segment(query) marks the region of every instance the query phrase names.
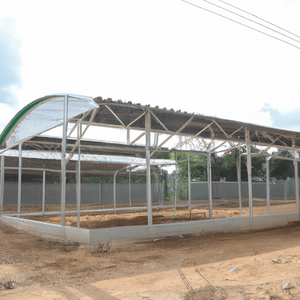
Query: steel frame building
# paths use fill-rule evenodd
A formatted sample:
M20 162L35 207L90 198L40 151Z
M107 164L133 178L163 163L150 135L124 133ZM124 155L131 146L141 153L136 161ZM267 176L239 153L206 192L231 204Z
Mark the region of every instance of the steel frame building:
M153 237L186 233L194 233L204 228L206 231L229 230L279 225L291 221L300 220L299 209L299 189L298 168L300 144L300 133L296 132L206 116L200 114L177 111L120 101L105 100L100 97L94 98L69 94L57 94L44 97L30 103L15 116L0 135L1 152L0 211L2 220L26 228L64 236L70 239L86 242L95 242L112 239L119 239ZM121 169L131 166L133 161L135 165L144 164L146 169L147 205L148 225L119 228L89 230L65 227L66 211L66 172L76 172L77 181L77 205L78 227L80 220L81 187L80 180L81 173L89 171L87 162L81 159L84 155L89 156L109 155L111 157L121 156L125 159L110 165L109 170L115 177ZM169 224L153 225L152 214L151 183L151 164L160 164L152 159L156 152L203 154L207 155L207 178L208 184L209 220ZM22 156L25 152L36 154L31 157L51 159L60 152L60 168L53 170L61 173L61 226L48 224L21 219L21 179L22 171L33 169L22 167ZM239 151L237 163L240 217L232 219L214 219L213 214L211 170L211 154L234 150ZM285 159L294 161L297 213L270 215L269 158ZM9 216L3 213L4 185L4 173L6 156L9 150L18 150L18 167L10 167L18 172L18 209L16 213ZM251 159L255 156L265 156L266 166L267 215L253 217L252 177ZM83 138L90 127L97 128L110 128L119 129L126 133L126 143L113 143L100 140L95 141ZM241 155L247 155L249 217L242 216L241 175ZM267 151L274 147L292 150L293 158L272 155ZM62 126L62 134L61 138L45 136L46 131ZM191 185L190 172L188 172L188 206L191 213ZM43 186L45 183L45 168L35 168L35 170L43 171ZM258 153L251 153L251 146L259 149ZM131 157L131 163L126 162L125 157ZM133 140L131 136L132 132L138 133ZM70 136L77 132L75 139ZM168 160L161 164L171 164ZM170 140L176 141L171 146ZM114 197L114 214L116 209ZM81 167L86 164L85 170ZM43 191L43 204L45 196Z

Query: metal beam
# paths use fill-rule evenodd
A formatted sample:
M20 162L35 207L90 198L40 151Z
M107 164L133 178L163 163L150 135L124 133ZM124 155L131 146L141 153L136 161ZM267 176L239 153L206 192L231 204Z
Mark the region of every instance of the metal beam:
M149 109L150 112L153 116L164 129L168 132L169 132L168 128L164 125L154 113L150 110Z
M269 167L269 161L270 157L266 156L266 185L267 204L267 213L269 216L270 212L270 184Z
M204 131L214 123L215 122L212 122L206 126L202 129L195 135L189 139L188 140L188 141L178 143L175 147L175 148L180 147L185 143L197 137Z
M213 121L219 128L224 134L227 138L228 140L229 138L228 134L224 131L224 130L218 123L218 121L217 123L214 119Z
M275 143L275 142L281 138L281 136L278 136L272 143L272 144L267 147L267 148L260 152L258 153L261 155L267 152Z
M130 130L131 129L127 128L127 145L130 145Z
M131 208L132 202L131 187L131 167L130 165L129 172L129 205Z
M132 145L141 138L145 135L145 132L144 132L141 134L135 139L131 142L130 141L130 145Z
M73 127L69 133L68 138L69 138L79 124L80 123L81 123L84 118L90 113L90 111L86 111L88 112L85 112L81 118L77 120L77 121L74 125Z
M4 200L4 181L5 183L4 178L5 175L4 170L4 165L5 161L4 159L4 155L1 155L1 171L0 188L0 212L1 214L3 210Z
M80 149L81 146L79 142L78 147L78 156L76 164L76 195L77 213L77 227L80 228L80 218L81 200L81 147ZM82 132L82 123L80 122L77 128L77 138L79 138L81 136Z
M249 129L246 128L245 131L246 138L247 152L247 163L248 181L248 186L249 204L249 227L252 228L253 224L253 206L252 187L252 175L251 150L250 137L250 133Z
M96 115L97 111L98 113L99 108L95 108L95 110L94 108L88 124L87 125L83 133L82 132L79 138L77 138L77 140L74 145L72 150L71 150L69 155L67 159L66 160L66 166L72 157L74 152L75 152L76 148L80 142L86 132L91 124Z
M295 150L294 149L294 154L295 162L294 160L295 178L295 192L297 207L297 211L299 216L299 220L300 220L300 216L299 203L299 183L298 168L299 152Z
M21 191L22 175L22 144L19 144L19 158L18 175L18 209L18 217L20 217L21 207Z
M175 153L175 158L176 164L175 169L176 167L175 171L175 175L176 175L175 179L174 188L174 213L176 217L177 211L176 212L177 207L177 186L178 176L177 178L178 172L178 170L177 157Z
M113 189L113 204L114 214L116 214L116 177L119 170L117 170L117 172L116 170L114 174Z
M239 200L239 204L240 216L242 216L242 195L241 178L241 157L240 153L238 149L236 149L236 160L237 174L238 188Z
M188 201L189 209L190 221L191 219L191 185L190 170L190 156L189 153L187 159L188 157Z
M67 134L68 114L68 95L65 95L64 100L63 121L62 143L61 162L61 225L65 227L65 215L66 195L66 146Z
M126 128L125 124L124 124L114 111L107 105L105 105L105 106L115 117L120 123L124 129L125 128Z
M44 170L43 170L43 176L42 191L42 213L44 216L45 212L45 189L46 185L45 182L46 178L45 180L45 175L46 171Z
M202 140L207 151L209 151L209 148L206 143L204 139L202 139Z
M145 115L147 111L144 111L143 113L131 122L125 127L128 128L134 123L138 120L143 116Z
M209 149L207 157L207 177L208 187L209 205L209 219L213 219L212 199L212 183L211 166L211 152Z
M150 158L156 153L159 149L160 148L169 140L174 136L181 132L194 118L194 116L192 116L188 121L179 128L176 132L172 134L167 138L153 151L152 152Z
M146 151L146 190L147 206L148 220L148 224L149 226L153 224L152 215L152 206L151 185L151 178L150 157L150 142L151 122L151 114L148 112L145 116L145 123L146 143L145 149Z

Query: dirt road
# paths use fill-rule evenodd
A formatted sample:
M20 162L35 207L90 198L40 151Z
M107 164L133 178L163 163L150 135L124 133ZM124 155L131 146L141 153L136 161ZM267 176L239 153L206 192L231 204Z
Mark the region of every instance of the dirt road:
M110 244L108 250L101 245L82 245L74 243L67 244L63 240L57 241L16 230L0 222L0 283L11 279L16 280L16 289L0 290L0 299L81 299L85 300L96 299L108 300L117 299L264 299L300 299L300 223L295 223L285 227L259 231L244 231L233 233L169 238L153 240L135 241Z

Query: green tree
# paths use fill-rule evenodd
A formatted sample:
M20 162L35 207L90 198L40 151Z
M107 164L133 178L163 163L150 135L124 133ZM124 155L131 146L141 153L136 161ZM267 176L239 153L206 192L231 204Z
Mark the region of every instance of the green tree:
M281 159L276 159L272 158L271 160L270 158L270 176L277 179L278 180L285 180L289 177L292 178L295 176L294 169L293 161ZM288 157L292 158L293 157L291 153L287 150L283 150L278 152L278 156Z
M190 169L191 179L195 179L198 181L206 181L207 173L207 162L206 155L200 154L198 155L190 155ZM177 153L177 157L178 169L177 177L187 181L188 179L188 161L187 154L181 153Z

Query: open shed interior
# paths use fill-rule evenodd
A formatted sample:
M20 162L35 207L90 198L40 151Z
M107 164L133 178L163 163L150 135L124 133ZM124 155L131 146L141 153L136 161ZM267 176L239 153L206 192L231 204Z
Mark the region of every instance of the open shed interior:
M87 228L98 228L176 223L213 219L222 219L247 216L251 225L253 216L286 213L299 213L299 161L300 133L211 117L164 108L145 106L102 98L88 99L90 107L82 108L83 112L75 115L79 110L77 102L88 97L65 94L48 96L35 101L16 116L7 126L0 137L2 145L1 160L0 210L2 214L68 226ZM49 128L39 128L40 122L50 114L42 105L48 105L57 114L45 122Z

